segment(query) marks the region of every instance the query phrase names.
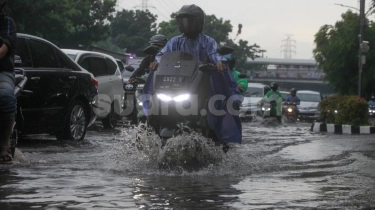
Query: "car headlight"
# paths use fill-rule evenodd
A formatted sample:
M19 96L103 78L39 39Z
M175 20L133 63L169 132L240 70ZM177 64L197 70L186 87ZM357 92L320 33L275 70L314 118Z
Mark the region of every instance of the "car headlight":
M167 102L172 100L176 102L181 102L189 99L190 98L190 94L183 94L176 96L172 98L172 97L165 94L157 94L157 98L158 98L163 101Z

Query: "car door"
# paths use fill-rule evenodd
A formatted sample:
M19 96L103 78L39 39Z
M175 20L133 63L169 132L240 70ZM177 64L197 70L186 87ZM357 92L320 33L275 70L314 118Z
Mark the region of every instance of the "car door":
M104 56L93 54L88 53L81 55L77 62L80 66L91 72L98 81L99 85L98 90L98 98L99 96L98 106L101 107L97 111L98 117L101 118L106 116L110 107L111 101L111 82L111 77L112 76L108 75L108 71L106 61Z
M37 39L27 38L17 38L17 46L15 54L20 56L22 63L18 66L25 69L28 80L24 89L32 91L32 94L23 97L24 99L22 105L26 128L25 127L26 132L34 133L33 131L39 132L46 125L50 126L57 123L58 112L63 108L61 103L64 97L60 94L64 84L62 83L61 76L61 70L59 67L59 60L57 56L54 47L47 43Z

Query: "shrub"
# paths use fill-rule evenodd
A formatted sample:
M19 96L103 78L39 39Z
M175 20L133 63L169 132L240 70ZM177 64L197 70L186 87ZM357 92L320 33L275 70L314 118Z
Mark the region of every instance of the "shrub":
M355 126L362 125L368 125L368 105L366 100L357 96L332 96L320 102L319 106L320 114L321 119L326 123L342 124L357 125Z

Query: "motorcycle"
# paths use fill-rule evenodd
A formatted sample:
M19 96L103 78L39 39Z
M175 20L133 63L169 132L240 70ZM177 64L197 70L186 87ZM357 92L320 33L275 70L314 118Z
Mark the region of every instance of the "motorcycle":
M32 92L30 91L24 90L25 84L26 86L27 78L25 72L25 70L20 68L16 68L15 71L15 88L14 93L17 99L17 113L15 123L13 127L13 129L10 140L10 147L12 158L15 154L15 150L18 143L19 138L22 133L23 130L24 120L22 113L22 103L20 103L22 97L21 94L32 94ZM17 59L14 61L17 62Z
M209 128L206 116L211 87L210 86L210 73L216 71L216 67L210 64L199 64L198 59L195 55L185 52L176 51L163 55L157 69L151 73L148 79L153 81L146 83L152 86L152 93L144 94L144 99L143 101L145 112L147 116L147 125L151 126L155 132L163 139L163 145L165 145L167 139L185 132L196 131L206 137L215 139L213 130ZM220 47L216 53L223 55L232 53L233 49L228 47Z
M369 109L368 107L370 117L375 117L375 105L369 105Z
M297 111L296 106L298 105L294 102L284 102L283 111L283 115L287 122L296 122L297 120Z
M277 112L278 106L276 100L272 99L265 99L263 103L262 111L263 113L263 117L264 119L269 118L275 118L280 124L281 122L281 116L277 116Z
M277 115L277 102L274 100L265 100L265 104L264 102L262 109L263 113L263 118L272 117L276 117Z

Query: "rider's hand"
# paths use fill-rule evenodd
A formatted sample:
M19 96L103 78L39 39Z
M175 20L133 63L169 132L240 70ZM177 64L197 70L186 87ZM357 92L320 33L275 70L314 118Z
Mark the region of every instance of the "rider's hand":
M227 66L224 64L219 60L218 62L217 60L216 67L219 72L225 72L227 70Z
M241 84L237 84L237 87L241 92L245 90L244 89L242 85Z
M156 61L154 61L150 63L149 68L151 70L155 70L157 68L158 64L158 62Z

